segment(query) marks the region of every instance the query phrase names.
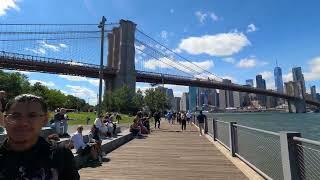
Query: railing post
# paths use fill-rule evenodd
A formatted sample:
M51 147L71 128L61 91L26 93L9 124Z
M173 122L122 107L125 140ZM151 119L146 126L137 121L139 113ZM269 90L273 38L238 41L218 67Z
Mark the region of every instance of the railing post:
M216 121L213 117L213 137L214 141L216 141L217 135L217 128Z
M235 154L237 151L237 130L236 126L233 125L237 123L235 122L229 122L229 134L230 150L231 154L234 158L236 156Z
M208 121L206 117L205 122L204 127L205 125L204 129L204 133L207 134L208 132Z
M290 132L282 131L281 130L280 135L281 155L283 171L284 180L297 180L302 178L300 172L299 174L299 169L297 161L298 154L298 150L296 144L293 139L294 135L296 137L301 137L301 133L295 132Z

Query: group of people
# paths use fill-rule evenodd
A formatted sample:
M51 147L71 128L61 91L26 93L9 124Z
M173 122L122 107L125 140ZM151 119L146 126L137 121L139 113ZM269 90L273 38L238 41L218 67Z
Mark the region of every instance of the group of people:
M95 127L99 130L100 136L108 137L112 137L115 135L116 135L117 124L121 118L121 116L117 113L112 114L107 112L105 115L106 116L101 115L97 118L95 119L94 123ZM116 120L118 121L113 121Z
M68 133L68 120L70 120L67 115L66 113L66 109L62 108L59 108L55 110L55 113L53 119L48 123L50 123L50 127L52 127L56 132L59 136L60 137L65 137L69 138L71 136Z
M130 127L130 132L132 132L134 136L142 136L148 134L150 134L151 130L150 125L150 118L152 118L152 116L146 113L142 113L140 110L135 117L133 121L133 123Z

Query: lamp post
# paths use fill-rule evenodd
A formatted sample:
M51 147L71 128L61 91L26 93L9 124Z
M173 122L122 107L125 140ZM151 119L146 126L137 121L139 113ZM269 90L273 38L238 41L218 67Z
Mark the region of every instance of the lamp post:
M103 59L104 43L104 29L106 20L107 19L103 16L101 21L99 25L98 24L98 28L102 29L101 30L101 47L100 58L100 62L99 79L99 90L98 107L98 114L97 112L98 118L101 113L102 105L101 107L102 93L102 87L103 71Z

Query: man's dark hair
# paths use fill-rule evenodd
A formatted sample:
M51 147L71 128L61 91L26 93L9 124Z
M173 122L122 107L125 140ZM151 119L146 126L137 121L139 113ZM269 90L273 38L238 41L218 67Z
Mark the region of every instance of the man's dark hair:
M9 101L6 105L4 110L5 112L9 111L9 110L14 103L27 102L35 102L40 104L41 106L42 111L45 113L47 113L48 112L47 105L43 99L43 98L30 94L22 94L17 96L13 99Z
M202 114L202 111L200 111L200 114Z

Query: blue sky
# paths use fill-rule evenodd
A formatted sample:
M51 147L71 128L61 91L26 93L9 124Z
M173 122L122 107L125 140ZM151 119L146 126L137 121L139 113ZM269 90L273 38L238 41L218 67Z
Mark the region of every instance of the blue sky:
M220 1L216 0L187 1L183 0L170 1L166 0L159 1L139 0L28 0L0 0L0 23L98 23L104 14L108 22L117 22L121 19L127 19L136 23L138 28L152 37L208 70L221 77L230 78L235 82L243 85L246 79L254 78L258 74L262 74L267 81L267 88L274 89L273 70L276 59L282 69L285 81L291 80L291 68L295 66L301 66L305 75L307 89L312 85L316 85L320 93L320 35L320 25L319 21L320 13L318 9L320 2L315 0L306 2L301 1L279 0L258 1L252 0L233 1L229 0ZM96 103L97 80L79 77L73 77L34 73L27 73L30 80L43 82L51 88L59 89L68 94L73 94L88 100L92 104ZM174 88L175 95L179 95L188 88L168 85L168 87ZM137 87L144 89L149 86L145 84L137 84ZM156 65L151 62L145 68Z

